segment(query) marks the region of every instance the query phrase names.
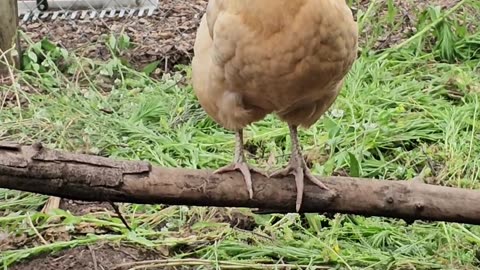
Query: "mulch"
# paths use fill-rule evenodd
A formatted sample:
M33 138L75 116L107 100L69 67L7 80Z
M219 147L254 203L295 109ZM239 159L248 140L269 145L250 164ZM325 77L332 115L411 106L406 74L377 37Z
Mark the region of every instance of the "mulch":
M44 20L39 19L34 21L21 22L20 28L35 42L45 38L71 51L75 51L77 55L84 56L90 58L107 60L111 57L106 41L110 33L118 34L123 33L129 36L132 48L122 51L120 56L134 67L139 69L155 61L160 61L159 67L168 72L177 64L189 64L191 60L196 30L207 5L207 0L162 0L151 16L122 18L116 17L90 18L70 20L66 19ZM27 46L26 42L22 42L22 47Z

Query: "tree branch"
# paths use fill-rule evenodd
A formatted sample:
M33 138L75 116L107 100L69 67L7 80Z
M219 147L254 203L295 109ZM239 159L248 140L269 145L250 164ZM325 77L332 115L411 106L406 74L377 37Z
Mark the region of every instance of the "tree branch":
M40 144L24 146L13 143L0 142L0 187L49 195L78 200L122 202L149 204L172 204L185 205L258 208L281 212L295 212L295 202L296 190L293 177L269 179L258 174L253 174L254 199L250 200L240 173L235 172L227 174L213 175L211 171L173 168L155 167L146 162L136 161L119 161L97 156L75 154L47 149ZM343 177L318 177L332 190L326 191L307 181L301 212L338 213L348 213L366 216L379 216L400 218L411 221L419 219L424 220L480 224L480 191L430 185L411 181L393 181Z

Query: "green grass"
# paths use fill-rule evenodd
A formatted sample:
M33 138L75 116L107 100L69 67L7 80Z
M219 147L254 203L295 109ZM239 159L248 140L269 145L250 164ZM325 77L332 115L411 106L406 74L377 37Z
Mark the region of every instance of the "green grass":
M384 2L387 12L382 16L368 16L384 6L373 3L360 16L360 27L370 30L367 38L362 34L362 53L348 76L343 91L328 114L312 128L301 131L301 141L315 173L326 175L342 172L360 176L387 179L409 179L426 170L427 181L437 184L467 188L480 188L480 163L477 158L480 153L480 32L469 30L466 25L474 21L480 10L478 0L461 2L451 13L431 7L418 15L417 31L390 49L380 52L371 49L375 40L387 31L401 28L395 18L399 13L393 1ZM16 235L8 250L2 251L1 258L4 267L38 255L98 242L131 243L147 249L167 252L174 262L202 266L266 269L266 265L311 266L325 263L341 269L478 269L480 261L476 256L480 247L480 227L444 222L407 224L401 220L342 215L329 219L321 215L255 215L246 210L154 205L123 205L122 210L136 232L128 232L119 219L107 212L78 216L59 210L48 215L39 212L47 196L4 190L0 190L0 232ZM201 109L184 74L190 75L189 67L182 67L179 73L156 80L148 77L149 67L146 72L135 71L115 56L106 62L81 58L44 41L36 44L31 43L24 57L25 70L15 72L17 84L11 86L1 85L0 91L12 93L15 98L0 109L0 140L11 140L29 143L39 140L53 148L134 160L143 159L161 166L195 168L215 168L230 162L233 156L233 134L219 127ZM288 158L289 143L287 126L272 115L245 130L248 147L253 153L249 157L250 162L265 169L270 153L275 153L277 166L285 165ZM239 212L253 223L251 231L233 227L227 222L232 212ZM113 56L126 47L127 38L109 39Z

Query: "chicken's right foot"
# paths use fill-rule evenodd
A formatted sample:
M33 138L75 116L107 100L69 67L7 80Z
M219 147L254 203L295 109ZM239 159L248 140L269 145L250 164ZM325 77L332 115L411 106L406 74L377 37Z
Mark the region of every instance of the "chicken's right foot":
M252 199L253 197L253 186L252 181L251 172L255 172L260 174L268 178L268 175L258 169L251 166L245 161L243 145L243 132L241 129L236 131L236 141L234 162L230 164L220 168L214 171L214 174L217 174L239 170L242 174L248 190L249 198Z

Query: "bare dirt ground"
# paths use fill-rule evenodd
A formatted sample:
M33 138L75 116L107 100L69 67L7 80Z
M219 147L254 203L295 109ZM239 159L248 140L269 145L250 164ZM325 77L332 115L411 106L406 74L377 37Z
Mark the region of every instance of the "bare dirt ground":
M131 262L158 259L158 256L151 252L141 250L136 247L132 247L124 245L105 244L77 247L46 256L41 256L22 264L11 267L10 270L50 270L54 269L71 270L90 270L97 269L99 270L116 269L120 270L129 268L116 266Z

